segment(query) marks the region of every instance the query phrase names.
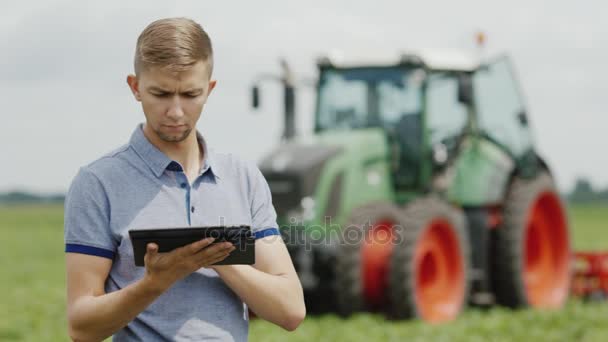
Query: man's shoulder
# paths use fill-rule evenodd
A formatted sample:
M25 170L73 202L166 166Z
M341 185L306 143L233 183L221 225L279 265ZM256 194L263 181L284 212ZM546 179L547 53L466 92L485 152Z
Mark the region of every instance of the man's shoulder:
M213 156L212 167L217 167L221 173L229 176L230 177L254 176L258 171L257 165L254 161L237 155L233 153L221 152L212 151L211 152Z
M129 152L130 144L125 144L103 155L97 159L83 166L82 169L83 169L97 176L98 177L102 177L106 175L111 174L120 169L125 163L129 157Z

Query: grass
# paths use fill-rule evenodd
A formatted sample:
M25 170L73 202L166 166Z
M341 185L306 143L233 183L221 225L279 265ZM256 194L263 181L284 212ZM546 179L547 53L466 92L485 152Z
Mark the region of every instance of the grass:
M453 322L437 326L431 325L418 321L386 321L382 315L360 314L346 320L330 315L308 319L293 333L284 332L267 322L257 321L251 324L250 336L252 341L371 341L540 341L608 341L608 307L606 303L585 304L579 301L571 301L565 308L559 311L543 312L528 310L513 311L501 308L495 308L489 311L469 310Z
M601 250L608 251L608 205L593 205L577 206L569 208L568 213L571 226L571 236L574 248L580 250Z
M2 280L0 284L0 341L20 340L27 341L67 341L65 310L65 278L63 244L63 212L61 207L21 207L6 207L0 209L0 229L3 243L0 249L0 269L2 273Z
M332 315L309 317L295 332L289 333L267 322L256 320L251 322L250 335L251 341L366 341L370 340L393 341L411 340L482 341L540 340L547 341L608 341L608 303L584 303L572 299L564 309L557 311L509 310L497 307L487 311L469 309L454 322L438 326L429 325L418 321L388 322L381 315L361 314L345 320ZM63 244L63 212L60 206L10 206L0 208L0 229L3 244L0 250L0 267L2 274L0 285L0 341L67 341L65 310L65 278ZM604 206L571 207L569 211L572 227L572 236L575 249L608 250L608 207Z

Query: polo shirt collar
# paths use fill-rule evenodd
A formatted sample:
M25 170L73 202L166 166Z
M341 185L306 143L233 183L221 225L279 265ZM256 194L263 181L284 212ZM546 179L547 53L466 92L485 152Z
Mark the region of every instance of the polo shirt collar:
M179 168L179 164L171 159L162 152L147 139L143 132L143 123L137 126L130 139L130 144L155 175L156 177L160 177L167 168L174 169L177 165ZM203 165L200 172L201 175L210 170L214 177L218 177L218 168L215 166L213 153L207 148L207 145L203 137L198 130L196 132L197 140L204 153Z

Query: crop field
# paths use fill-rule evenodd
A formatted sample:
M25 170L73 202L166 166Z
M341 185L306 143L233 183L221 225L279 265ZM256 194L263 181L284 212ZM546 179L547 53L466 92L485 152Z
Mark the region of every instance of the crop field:
M435 326L416 321L386 321L382 316L373 314L360 314L344 320L334 315L308 316L304 323L294 332L290 333L261 320L252 320L249 338L253 341L410 341L415 340L430 341L608 341L608 302L588 303L573 299L560 311L510 310L496 307L489 310L469 309L455 321L444 325ZM65 310L65 279L63 241L63 211L61 206L0 206L0 229L2 245L0 249L0 341L67 341ZM608 250L608 206L577 206L569 209L574 249Z

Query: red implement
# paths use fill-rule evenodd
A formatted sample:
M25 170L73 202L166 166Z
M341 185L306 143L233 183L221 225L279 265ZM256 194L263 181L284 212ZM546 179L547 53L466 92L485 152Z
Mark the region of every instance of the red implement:
M573 271L572 294L579 297L590 298L604 298L608 297L608 252L575 252L573 256Z

